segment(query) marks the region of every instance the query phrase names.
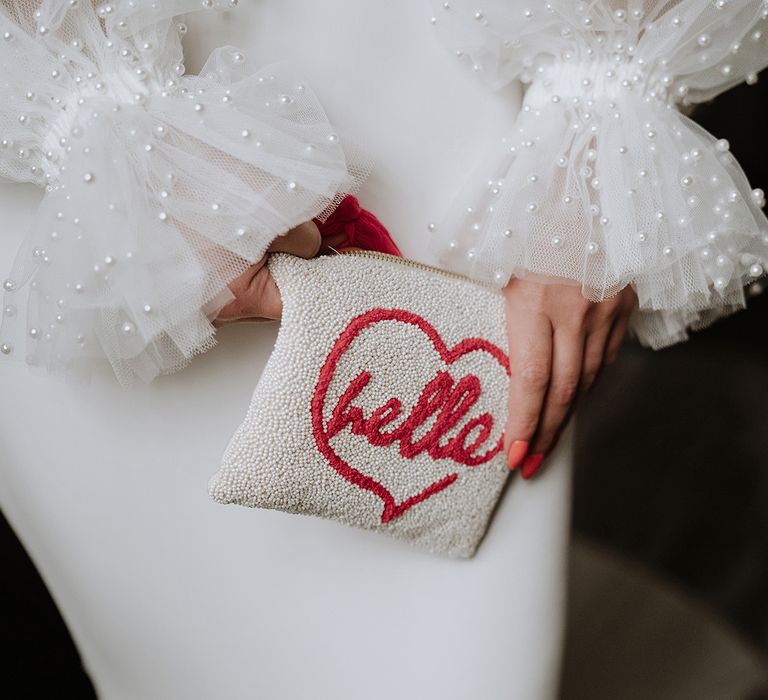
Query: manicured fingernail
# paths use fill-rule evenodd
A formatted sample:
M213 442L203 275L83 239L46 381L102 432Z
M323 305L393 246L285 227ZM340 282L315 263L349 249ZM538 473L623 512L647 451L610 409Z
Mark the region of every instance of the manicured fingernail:
M535 475L541 466L545 456L543 453L535 453L528 456L522 465L521 471L523 479L530 479Z
M510 446L507 456L507 462L509 470L513 470L517 468L525 457L527 453L529 445L528 441L522 440L515 440Z

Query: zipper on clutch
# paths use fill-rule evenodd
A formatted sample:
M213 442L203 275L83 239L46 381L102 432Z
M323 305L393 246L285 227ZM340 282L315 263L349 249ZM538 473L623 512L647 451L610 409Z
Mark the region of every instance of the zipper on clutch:
M339 255L346 255L375 258L413 267L445 276L451 278L471 283L501 293L500 289L492 284L484 281L475 279L463 274L450 271L442 268L378 251L360 250L344 250L335 252Z

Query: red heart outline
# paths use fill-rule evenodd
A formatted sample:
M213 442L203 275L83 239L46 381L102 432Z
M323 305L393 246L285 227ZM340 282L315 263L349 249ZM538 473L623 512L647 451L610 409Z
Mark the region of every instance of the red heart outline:
M376 307L353 318L337 339L322 367L311 400L312 429L318 448L333 469L349 482L373 493L383 501L384 507L380 522L386 523L401 515L411 507L443 490L457 480L458 474L452 473L433 483L419 493L397 504L392 494L384 485L354 468L339 456L332 448L323 421L323 409L327 392L339 361L351 343L364 328L381 321L393 320L411 324L422 330L432 342L444 362L449 365L467 353L482 350L492 355L509 376L510 372L508 356L497 346L483 338L465 338L449 349L433 326L419 314L396 308L388 309ZM493 454L503 449L504 434L502 433Z

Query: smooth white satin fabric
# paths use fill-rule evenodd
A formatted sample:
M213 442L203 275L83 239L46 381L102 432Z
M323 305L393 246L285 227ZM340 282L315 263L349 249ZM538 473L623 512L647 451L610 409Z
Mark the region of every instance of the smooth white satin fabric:
M97 369L88 391L29 374L24 364L0 363L1 505L41 571L63 613L101 697L109 700L299 698L330 700L409 698L546 700L556 697L563 622L566 550L569 515L570 432L534 481L511 480L478 555L469 562L443 561L386 538L331 522L274 512L223 507L210 500L205 485L243 413L275 338L275 328L258 325L220 329L218 345L180 372L122 391L109 367ZM376 167L360 194L362 204L382 218L406 256L433 264L433 245L420 222L447 205L490 139L500 138L518 114L519 92L514 85L496 95L459 69L433 35L428 4L371 0L293 0L241 2L235 12L190 15L184 56L190 75L199 71L215 46L236 45L258 66L288 60L314 90L338 133L366 141ZM7 230L0 243L0 260L12 255L31 222L40 196L31 185L2 185L0 202Z

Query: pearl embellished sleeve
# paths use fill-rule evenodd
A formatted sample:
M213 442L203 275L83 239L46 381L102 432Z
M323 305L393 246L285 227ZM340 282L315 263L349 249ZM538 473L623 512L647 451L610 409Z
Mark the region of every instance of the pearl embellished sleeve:
M354 191L369 167L362 157L350 162L316 97L285 63L254 70L243 53L231 46L214 51L199 76L185 75L180 37L188 30L177 15L194 10L232 10L237 0L44 0L4 0L0 5L0 178L40 185L46 195L5 282L0 333L0 361L17 358L52 371L88 370L95 360L108 359L122 385L175 371L214 343L213 317L232 297L226 285L262 256L273 239L304 221L328 215L343 193Z
M744 80L751 84L768 61L768 4L762 0L595 0L587 3L574 0L452 0L434 3L433 25L444 42L495 90L517 79L527 85L521 113L507 135L491 148L480 172L472 179L454 209L430 226L440 262L451 269L503 286L511 276L532 275L579 284L585 297L597 302L632 284L640 302L631 324L640 341L656 349L686 339L688 332L745 306L744 286L762 276L768 261L768 223L761 209L765 203L762 190L752 189L724 139L717 140L682 113L680 109L708 99Z

